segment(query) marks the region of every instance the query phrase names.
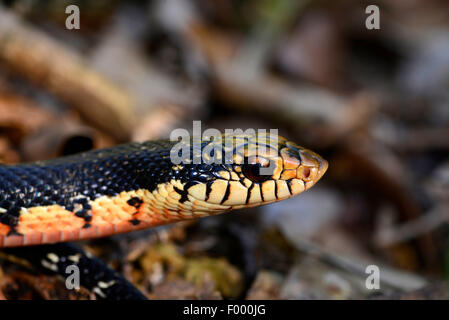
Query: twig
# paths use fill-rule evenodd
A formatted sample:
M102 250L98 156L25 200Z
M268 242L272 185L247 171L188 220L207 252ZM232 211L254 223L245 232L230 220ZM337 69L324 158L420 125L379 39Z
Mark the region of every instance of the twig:
M345 150L339 157L334 159L333 164L340 169L334 172L342 179L346 179L350 175L367 184L368 189L375 193L376 197L383 198L392 203L401 216L401 220L406 221L416 219L422 215L422 209L416 198L412 196L412 188L414 180L401 162L391 149L386 147L368 135L368 137L348 139ZM435 270L439 264L439 259L437 249L435 245L435 240L432 234L426 233L420 236L417 243L426 265L430 269Z
M384 225L375 238L376 244L381 247L388 247L396 244L405 242L418 237L435 229L448 222L449 220L449 208L446 206L440 206L409 222L407 222L397 227L388 226L386 230Z
M81 57L45 34L35 30L20 20L17 16L0 6L0 60L12 70L22 75L33 82L44 87L75 108L88 120L120 140L127 140L133 121L132 116L133 99L129 94L113 84L100 75L89 68Z
M264 45L258 45L256 40L247 42L252 46L241 45L208 27L198 24L191 26L190 35L192 41L208 60L211 64L215 78L216 92L220 99L227 102L229 106L248 109L282 121L297 129L299 123L306 124L313 124L315 134L320 137L314 140L317 144L328 145L337 141L343 136L366 125L370 117L377 107L376 99L372 96L364 93L350 98L340 96L313 86L294 86L282 81L267 73L255 68L259 68L260 62L254 62L252 54L255 50L259 50ZM262 60L263 54L256 55Z
M300 239L295 239L295 247L299 250L320 260L328 264L351 273L355 273L362 276L367 277L368 275L365 271L367 266L373 264L377 265L380 270L380 284L399 290L405 291L405 292L422 288L427 284L426 280L416 275L381 265L376 262L364 262L355 260L333 252L321 246L306 239L302 238Z

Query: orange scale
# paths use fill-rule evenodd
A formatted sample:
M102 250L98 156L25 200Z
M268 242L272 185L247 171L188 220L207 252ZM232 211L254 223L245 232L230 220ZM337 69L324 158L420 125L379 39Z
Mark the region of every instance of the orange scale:
M115 224L123 220L123 218L117 213L113 213L115 214L111 214L110 218L110 222Z
M122 210L117 210L117 215L121 218L119 219L125 220L131 218L133 213L135 212L135 210L133 211L127 211L123 210L123 207Z
M24 214L26 215L21 215L19 218L19 220L20 222L25 221L30 221L35 220L37 219L36 215L30 214Z
M101 215L101 219L104 221L111 223L113 223L116 219L117 218L113 215L109 214L103 214L105 215Z
M126 213L132 214L136 212L136 208L128 205L125 205L121 207L123 211L128 212Z
M46 212L45 213L41 215L43 221L45 221L49 220L49 218L53 217L53 214L50 214Z
M114 204L109 204L104 207L108 212L112 211L113 212L116 210L118 210L116 209L121 207Z
M112 216L114 215L114 211L113 208L109 207L104 207L104 208L106 211L108 215Z
M144 220L142 220L139 224L135 226L136 230L144 229L151 226L149 222Z
M115 228L117 233L122 233L126 232L130 230L132 225L130 222L126 221L122 221L118 223Z
M72 229L69 229L65 230L61 230L60 239L60 241L67 241L76 240L76 238L77 232L76 232Z
M179 215L181 219L187 219L185 220L189 219L193 219L194 217L190 214L186 214L181 211L180 213L179 211Z
M52 223L53 228L58 229L56 230L61 230L61 231L69 227L71 227L71 225L70 225L65 221L59 220L61 221L56 221Z
M149 225L153 227L161 225L165 223L162 219L159 218L161 217L156 217L152 216L148 218L147 219L148 226Z
M85 223L84 219L75 216L71 216L69 219L65 220L68 224L75 228L82 227Z
M112 202L114 202L112 203L119 206L121 205L125 202L124 201L121 197L119 198L114 198Z
M20 225L17 229L18 232L22 234L27 234L35 231L34 230L34 229L29 227L29 226L25 224L26 225Z
M27 222L23 224L23 226L34 230L34 229L38 228L36 227L41 223L37 222L38 223L33 222L29 223L31 222Z
M10 231L10 227L6 226L7 225L0 224L0 235L5 235Z
M26 239L24 239L25 244L30 244L30 245L34 244L38 244L42 243L42 233L34 231L32 231L26 234Z
M51 232L52 226L50 223L42 223L38 225L37 224L36 229L42 232L48 233L49 229Z
M98 231L100 235L100 236L104 236L113 234L114 232L114 226L111 224L106 224L102 225L99 225L98 228L99 229Z
M47 213L53 215L59 214L66 211L63 208L59 206L50 206L49 208L48 206Z
M166 208L163 211L165 216L168 217L166 216L170 216L170 217L179 215L178 212L171 211Z
M146 209L142 209L144 210L140 210L135 216L137 215L143 217L151 216L154 215L154 212L150 210Z
M61 234L59 230L50 229L45 232L45 242L43 243L52 243L59 242L61 237Z
M94 225L89 226L91 227L86 228L82 228L80 231L80 238L83 239L92 238L97 236L98 227Z
M23 236L15 235L11 235L13 236L7 236L4 238L3 245L12 247L15 246L21 246L23 243Z
M106 220L107 217L97 215L92 218L91 224L103 225L104 224L110 224L111 222L111 220Z
M92 210L92 214L94 215L103 216L107 215L107 210L103 207L93 207Z
M39 231L41 224L39 223L36 224L35 223L31 224L26 225L28 224L26 224L22 227L27 228L31 231L29 232L33 231L33 232L37 231L41 232Z

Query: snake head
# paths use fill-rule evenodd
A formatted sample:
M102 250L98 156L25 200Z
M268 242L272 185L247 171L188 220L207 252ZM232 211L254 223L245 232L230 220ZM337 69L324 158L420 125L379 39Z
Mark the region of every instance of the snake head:
M221 212L241 208L262 205L286 199L296 195L312 187L325 174L329 163L317 154L277 135L255 134L253 135L242 135L224 136L218 141L202 144L203 158L205 149L214 150L213 155L220 160L213 163L190 164L186 168L189 180L179 186L178 191L182 188L183 198L188 204L189 210L200 212ZM222 151L218 157L217 154Z

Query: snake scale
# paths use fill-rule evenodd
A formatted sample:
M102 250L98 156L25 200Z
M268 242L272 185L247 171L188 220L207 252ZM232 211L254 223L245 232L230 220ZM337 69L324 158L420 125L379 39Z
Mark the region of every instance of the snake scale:
M180 145L188 152L182 153L180 147L175 153L183 160L175 165L173 161L173 150L181 144L176 141L165 140L126 144L106 149L92 151L47 161L0 166L0 247L20 247L25 256L31 254L27 246L66 242L107 236L152 227L184 220L209 216L237 209L262 205L290 198L312 187L323 176L329 164L317 154L279 136L255 134L251 135L223 135L219 140L191 140ZM37 246L35 252L42 251L39 262L46 260L47 269L59 270L58 264L67 263L71 250L83 254L74 247L64 247L70 252L64 255L62 247L54 247L44 250L45 246ZM112 273L95 282L121 284L127 288L127 281ZM92 264L92 269L99 268L101 262L85 258L87 265ZM128 289L122 297L133 296ZM199 153L201 161L194 161ZM225 154L232 161L224 161ZM87 285L95 290L99 286ZM226 153L218 154L221 149Z

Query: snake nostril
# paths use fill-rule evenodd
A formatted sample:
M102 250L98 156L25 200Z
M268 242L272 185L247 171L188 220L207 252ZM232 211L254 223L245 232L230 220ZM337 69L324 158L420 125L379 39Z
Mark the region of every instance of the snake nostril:
M310 177L311 173L311 172L310 168L305 168L303 171L303 177L304 179L308 179Z

